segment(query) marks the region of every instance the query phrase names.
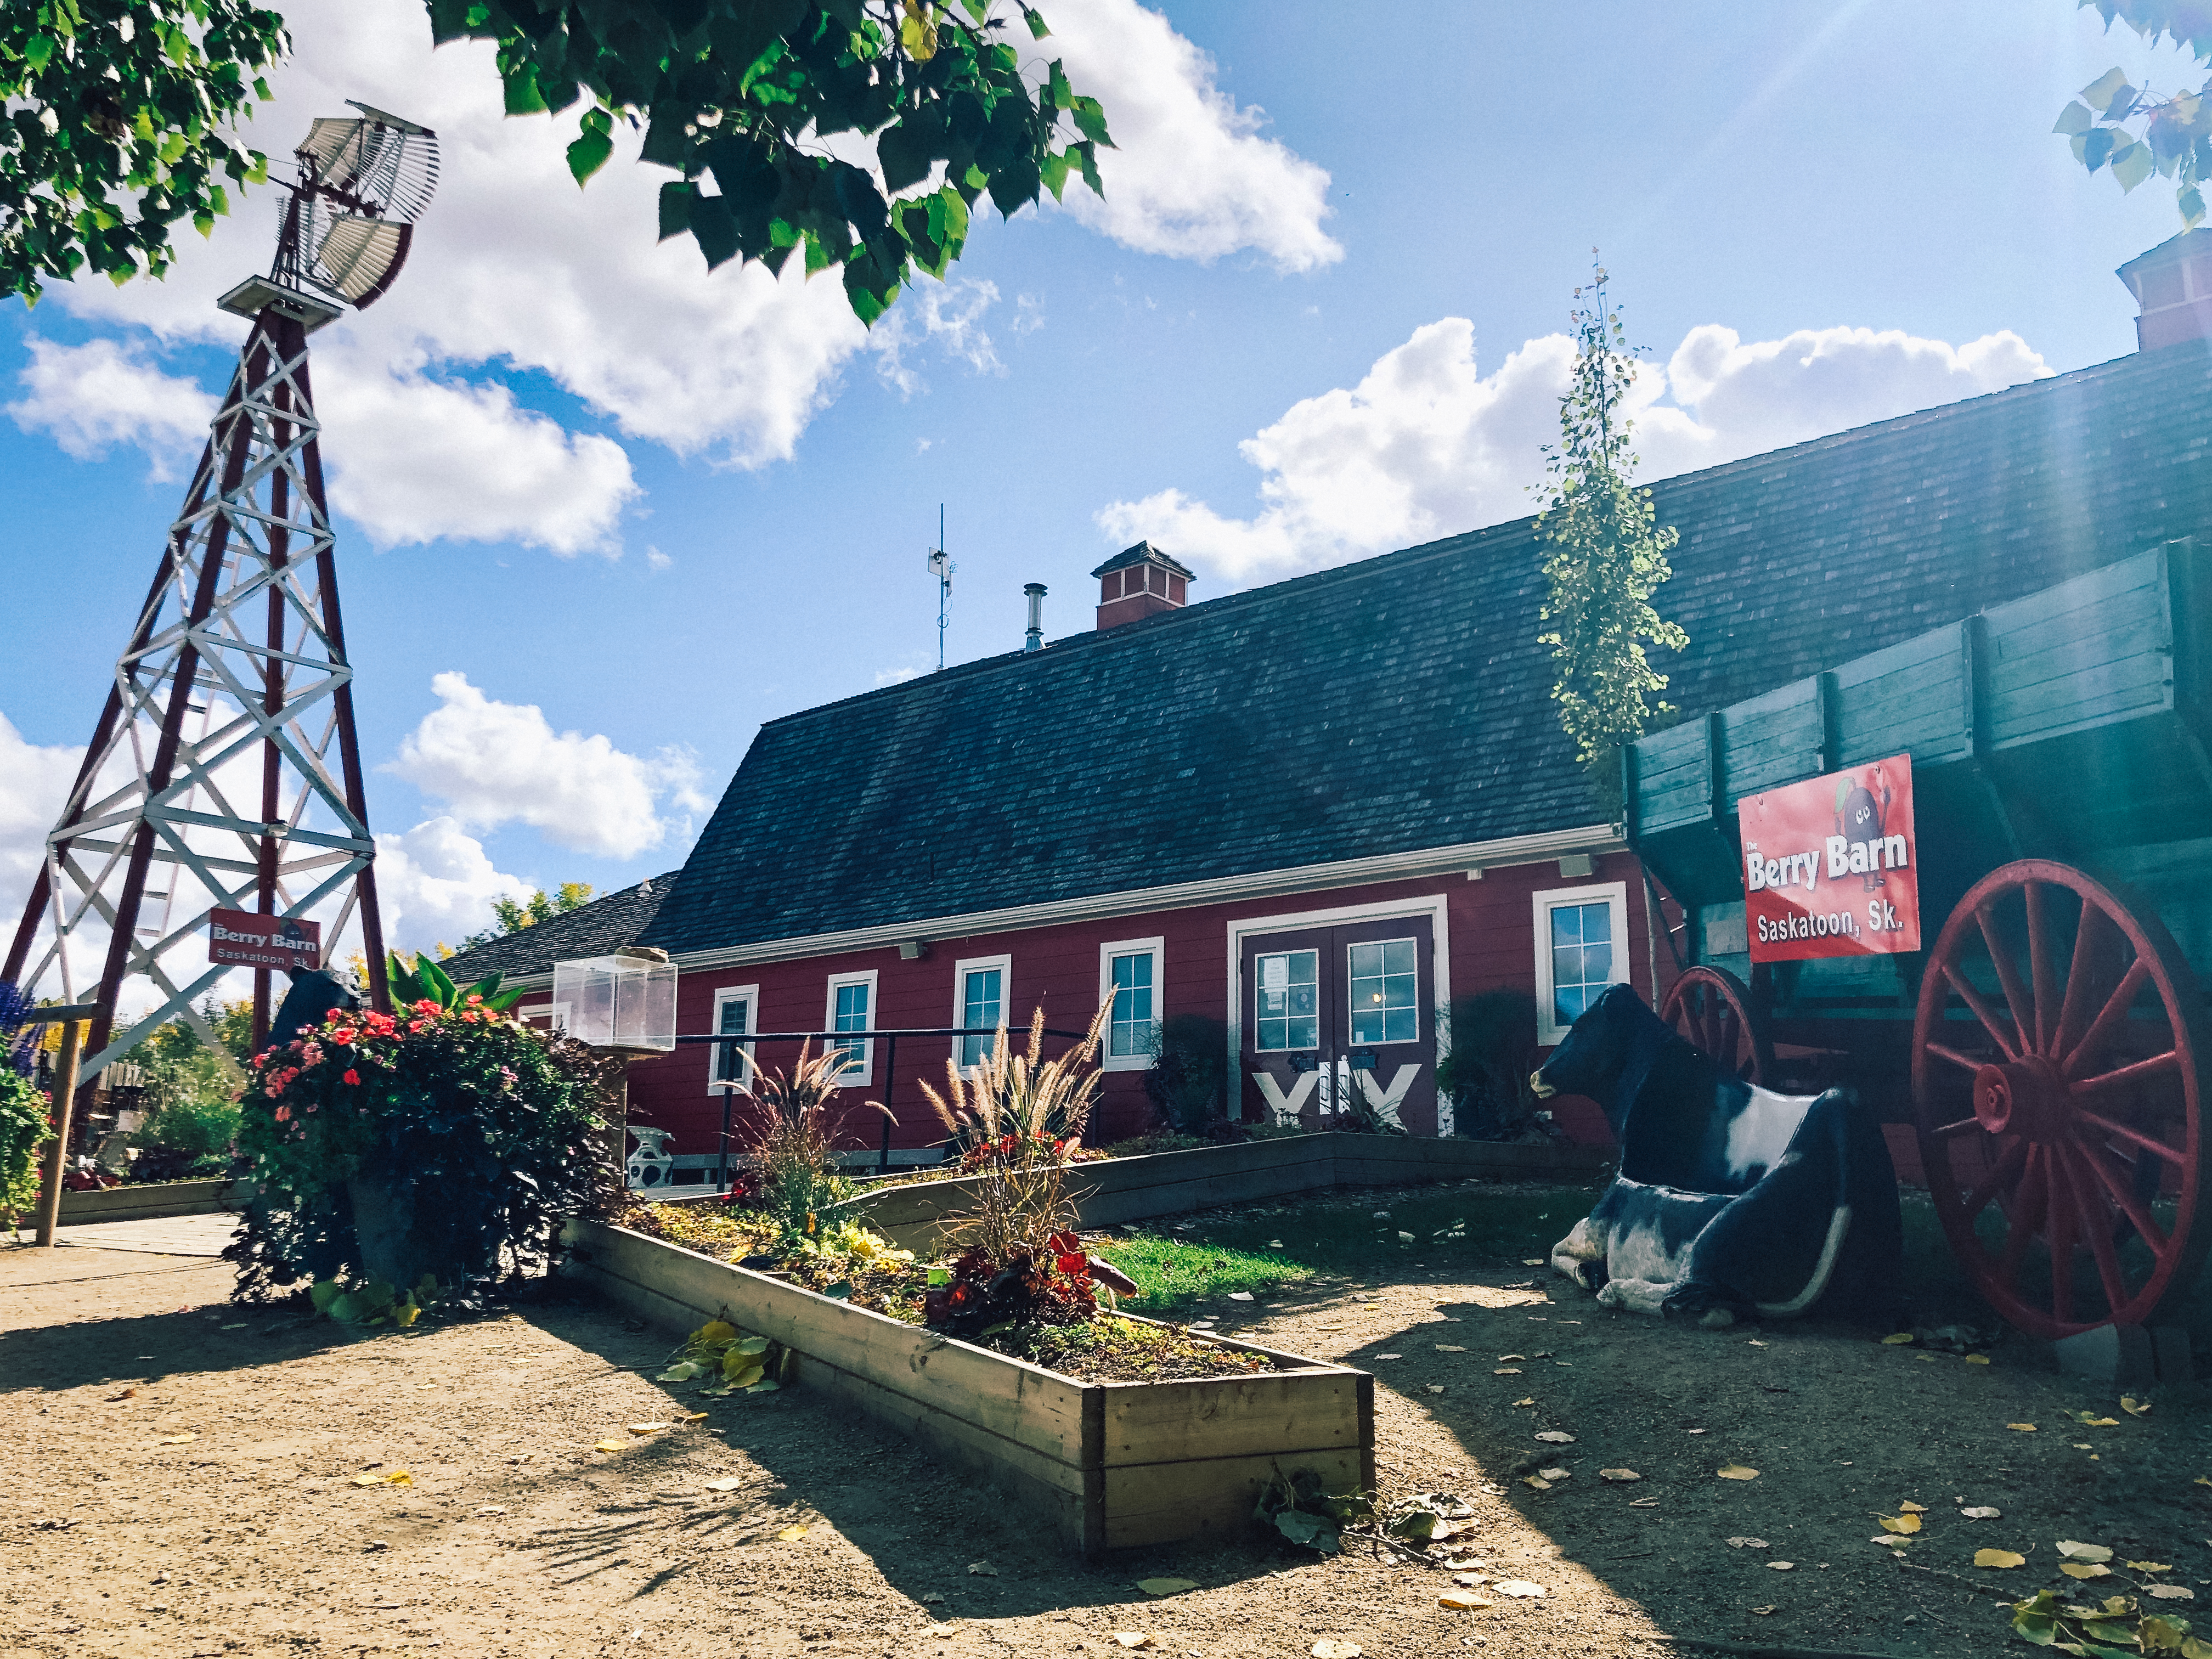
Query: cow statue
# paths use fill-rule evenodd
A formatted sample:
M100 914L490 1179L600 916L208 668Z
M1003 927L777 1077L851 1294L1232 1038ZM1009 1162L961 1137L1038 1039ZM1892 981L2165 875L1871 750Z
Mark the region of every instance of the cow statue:
M1678 1035L1628 985L1615 985L1586 1010L1530 1080L1537 1096L1584 1095L1601 1104L1621 1149L1617 1176L1589 1216L1553 1248L1551 1265L1613 1308L1694 1318L1707 1328L1729 1325L1740 1317L1790 1318L1812 1311L1876 1322L1894 1312L1901 1265L1901 1219L1893 1169L1880 1127L1850 1091L1833 1088L1816 1096L1784 1096L1747 1084Z

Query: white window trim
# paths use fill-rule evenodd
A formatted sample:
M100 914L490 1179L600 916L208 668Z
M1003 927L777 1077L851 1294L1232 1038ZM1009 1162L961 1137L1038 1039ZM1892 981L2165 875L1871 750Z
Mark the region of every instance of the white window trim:
M1550 934L1550 910L1562 904L1584 904L1601 900L1607 902L1611 916L1613 973L1607 984L1633 983L1628 951L1628 919L1626 882L1538 890L1532 896L1539 1046L1553 1047L1564 1038L1567 1029L1553 1023L1554 993Z
M1114 994L1112 968L1115 957L1149 954L1152 959L1153 1024L1157 1027L1164 1018L1164 936L1105 943L1099 947L1099 994L1101 1005ZM1115 1057L1102 1052L1099 1062L1102 1072L1146 1071L1153 1064L1149 1053ZM1110 1013L1108 1027L1103 1035L1102 1048L1110 1048Z
M966 977L969 972L999 969L1001 975L1000 1001L1000 1021L1012 1030L1012 983L1011 953L963 959L955 962L952 980L952 1015L948 1024L957 1029L966 1024L964 988ZM964 1039L956 1037L951 1040L956 1060ZM974 1076L975 1066L963 1067L963 1076ZM988 1049L989 1039L983 1040Z
M725 1005L741 1000L748 1005L747 1031L757 1033L760 987L757 984L718 988L714 993L709 1031L720 1033ZM714 1074L721 1052L719 1043L709 1047L709 1093L718 1093L741 1091L750 1084L755 1068L755 1043L749 1040L738 1044L742 1057L740 1081L717 1080Z
M1451 996L1448 900L1441 894L1321 910L1234 919L1226 924L1227 1109L1233 1120L1240 1115L1243 1085L1240 1073L1243 994L1240 980L1243 938L1246 935L1355 922L1429 917L1432 925L1431 992L1435 1010L1448 1009ZM1439 1064L1449 1053L1449 1019L1436 1019L1437 1053Z
M864 983L868 988L868 1024L872 1030L879 1014L877 969L830 975L825 990L825 1012L821 1028L827 1033L836 1030L837 993L840 988ZM858 1072L845 1072L836 1079L841 1088L867 1088L872 1086L873 1042L869 1039L861 1041L861 1066ZM824 1039L825 1047L834 1046L842 1040L833 1036Z

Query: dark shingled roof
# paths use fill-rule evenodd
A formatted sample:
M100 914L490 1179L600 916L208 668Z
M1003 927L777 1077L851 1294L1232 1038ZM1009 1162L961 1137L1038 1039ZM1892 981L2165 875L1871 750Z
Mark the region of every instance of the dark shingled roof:
M1532 522L1522 520L936 674L769 722L757 737L645 942L685 951L1571 828L1595 818L1592 792L1559 733L1536 611L1543 590ZM1659 520L1681 532L1661 609L1688 629L1688 650L1656 655L1674 702L1693 712L1726 704L2169 539L2212 529L2212 350L2202 341L2100 366L1655 483Z
M550 972L556 962L607 955L637 943L678 884L682 872L672 871L599 898L576 908L458 953L440 965L458 984L466 984L496 971L511 977Z

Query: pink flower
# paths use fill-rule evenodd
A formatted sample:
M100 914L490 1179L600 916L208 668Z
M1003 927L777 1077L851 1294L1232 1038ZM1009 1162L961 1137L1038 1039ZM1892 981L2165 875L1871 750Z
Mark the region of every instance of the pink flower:
M353 1044L358 1037L358 1032L353 1029L333 1030L331 1036L334 1041L341 1044Z
M265 1051L253 1054L250 1062L254 1067L258 1068L266 1065L270 1057L268 1052Z
M483 999L481 995L472 994L466 998L466 1004L470 1006L475 1006L482 1004Z
M276 1109L275 1118L277 1122L283 1122L289 1121L292 1115L289 1105L280 1105Z
M410 1033L420 1033L426 1028L426 1022L419 1019L410 1022L408 1029Z
M356 1070L349 1069L343 1073L343 1081L349 1085L359 1086L361 1083L361 1079Z

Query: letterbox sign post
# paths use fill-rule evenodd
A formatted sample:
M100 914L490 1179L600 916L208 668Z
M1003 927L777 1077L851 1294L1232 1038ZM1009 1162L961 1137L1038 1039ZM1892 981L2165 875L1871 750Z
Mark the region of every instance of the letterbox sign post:
M1922 948L1911 756L1900 755L1742 799L1738 802L1750 957L1754 963L1910 952Z
M320 922L301 918L276 916L217 908L210 912L210 961L212 964L282 969L289 972L311 971L322 966Z

